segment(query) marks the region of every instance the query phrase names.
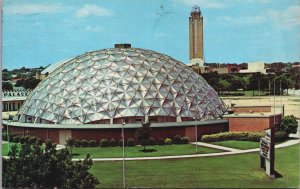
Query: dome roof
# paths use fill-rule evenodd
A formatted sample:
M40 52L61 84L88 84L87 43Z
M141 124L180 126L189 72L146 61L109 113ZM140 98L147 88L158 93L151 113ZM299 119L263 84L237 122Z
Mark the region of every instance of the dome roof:
M99 120L114 118L137 116L166 116L197 117L198 120L203 120L217 118L226 110L223 102L218 96L215 90L200 76L195 73L186 65L166 55L153 51L135 48L113 48L90 52L68 60L61 64L52 71L46 79L42 80L27 99L17 114L21 116L26 115L55 123L70 124L77 124L88 123Z

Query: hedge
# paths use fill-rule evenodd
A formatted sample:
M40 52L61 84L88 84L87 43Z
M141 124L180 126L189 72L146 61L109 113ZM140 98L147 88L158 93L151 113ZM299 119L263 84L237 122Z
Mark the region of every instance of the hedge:
M275 142L281 142L287 140L289 138L288 134L284 131L279 131L275 132Z
M165 145L164 139L163 138L159 138L157 141L157 145Z
M260 142L260 138L264 137L264 134L259 132L225 132L223 133L214 134L208 135L204 135L201 137L201 141L206 142L213 142L231 140L250 141Z
M164 141L166 145L171 145L172 143L172 139L168 138L167 137Z
M91 147L96 147L97 146L97 142L95 140L92 140L88 141L88 146Z
M116 140L113 138L112 138L109 143L111 144L108 144L112 147L116 147L118 145Z
M104 138L105 139L101 139L100 142L100 147L109 147L109 143L108 139Z
M128 147L129 145L130 147L135 146L135 140L132 138L128 138L127 143Z

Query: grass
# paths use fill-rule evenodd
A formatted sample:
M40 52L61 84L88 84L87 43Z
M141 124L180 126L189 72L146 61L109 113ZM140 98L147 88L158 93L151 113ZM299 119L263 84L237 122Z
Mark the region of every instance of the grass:
M239 149L245 150L243 149L249 149L258 148L260 147L260 143L259 142L245 141L241 141L229 140L228 141L224 141L212 142L209 143L213 144L227 147Z
M7 156L8 154L9 149L11 149L13 145L17 145L17 149L21 149L20 148L21 145L19 144L10 142L8 145L8 143L2 144L2 155Z
M189 144L183 144L181 145L167 145L161 146L157 145L153 146L147 146L145 149L149 151L147 152L140 151L144 148L140 146L130 147L125 147L125 156L128 157L144 157L161 156L180 155L195 154L195 145ZM94 158L115 158L122 157L122 147L88 147L84 148L73 148L72 151L74 158L85 158L87 153L90 153L91 157ZM223 152L220 150L211 148L203 147L198 147L198 152L201 154Z
M259 152L243 154L215 157L208 157L181 159L163 160L129 161L125 163L126 171L126 187L164 188L233 188L286 188L290 187L295 188L299 188L299 145L294 145L286 148L276 149L276 157L275 170L283 176L281 178L269 179L260 167L259 156ZM96 187L111 188L118 188L122 187L122 161L115 162L94 162L91 172L99 178L101 183Z

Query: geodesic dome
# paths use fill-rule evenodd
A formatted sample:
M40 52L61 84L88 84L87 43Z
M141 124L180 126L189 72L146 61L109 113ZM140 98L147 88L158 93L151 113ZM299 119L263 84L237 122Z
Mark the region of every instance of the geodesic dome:
M27 99L17 114L21 117L24 116L31 116L34 120L39 119L48 121L53 123L72 124L77 124L90 123L99 120L137 116L163 116L196 118L200 120L212 119L220 117L226 110L224 103L218 96L216 91L200 76L195 73L187 66L171 57L154 51L135 48L112 48L89 52L66 61L62 63L51 72L46 79L42 80Z

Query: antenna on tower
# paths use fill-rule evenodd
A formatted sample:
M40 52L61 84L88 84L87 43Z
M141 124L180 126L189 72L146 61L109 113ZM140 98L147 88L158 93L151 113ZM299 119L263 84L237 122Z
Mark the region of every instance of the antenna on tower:
M198 5L194 5L192 8L192 12L191 10L192 13L197 13L201 14L201 11L199 6Z

